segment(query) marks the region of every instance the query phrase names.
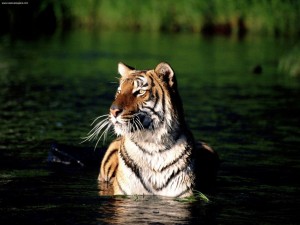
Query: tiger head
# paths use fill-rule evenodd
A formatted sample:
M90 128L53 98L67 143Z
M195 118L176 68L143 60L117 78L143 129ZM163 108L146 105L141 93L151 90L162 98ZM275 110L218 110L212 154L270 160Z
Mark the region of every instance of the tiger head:
M137 70L122 63L118 63L118 71L121 76L115 98L110 108L109 115L109 119L117 135L123 135L147 132L157 132L160 130L167 132L171 129L175 129L180 126L180 122L183 117L183 113L181 101L177 89L176 79L172 68L166 63L163 62L158 64L154 70Z

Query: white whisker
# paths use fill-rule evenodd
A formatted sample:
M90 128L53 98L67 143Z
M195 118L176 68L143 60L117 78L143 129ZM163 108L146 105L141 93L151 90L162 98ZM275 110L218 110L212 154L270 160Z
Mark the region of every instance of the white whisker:
M142 129L143 131L144 127L142 123L138 117L136 121L141 131Z
M106 125L107 127L108 122L109 123L111 122L107 119L109 118L107 118L105 119L94 126L94 128L88 133L89 137L92 137L96 135L97 136Z
M110 122L108 125L102 133L98 139L94 148L95 150L97 146L102 137L103 137L103 143L104 143L107 137L107 133L110 128L112 124Z
M109 118L109 116L107 113L106 115L102 115L98 117L92 122L91 126L95 124L95 126L88 132L87 136L82 139L84 139L81 143L88 141L92 141L97 140L96 144L94 148L95 150L100 140L103 138L103 142L105 142L107 138L107 134L112 126L112 124ZM96 123L99 119L103 119L100 122ZM104 117L106 118L103 118Z
M106 115L97 116L99 117L95 118L91 124L91 126L99 119L105 117L107 117L108 119L109 114L104 114Z

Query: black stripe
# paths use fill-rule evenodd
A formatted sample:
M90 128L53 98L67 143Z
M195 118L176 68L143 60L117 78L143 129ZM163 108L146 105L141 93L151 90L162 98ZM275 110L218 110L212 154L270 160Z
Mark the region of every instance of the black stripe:
M148 82L144 75L138 75L135 80L137 81L138 85L138 87L147 87L148 86ZM146 83L143 82L146 81Z
M111 178L115 177L116 171L116 170L115 168L112 174ZM112 169L112 166L109 166L107 174L109 174ZM108 178L108 177L107 176L107 178Z
M155 100L154 105L155 106L151 107L144 106L142 107L149 110L159 118L162 122L164 121L165 107L165 93L163 88L160 83L156 80L161 90L162 94L161 98L162 102L162 112L159 112L155 111L155 107L157 106L159 100L160 100L158 91L156 90L155 96ZM153 77L149 76L149 77L154 87L155 85Z
M142 79L136 79L137 83L137 87L135 88L141 87L142 82L143 83Z
M160 172L161 172L170 167L180 160L184 155L189 154L186 152L189 152L187 151L191 149L187 147L186 147L184 151L175 159L161 169Z
M159 153L161 153L171 150L172 148L176 143L180 137L182 133L180 132L175 132L174 131L175 135L171 134L174 138L175 137L172 141L172 143L167 145L168 144L164 144L167 146L163 149L161 149L160 148ZM169 134L166 135L169 136Z
M163 111L162 113L164 116L165 112L165 103L166 105L165 98L165 92L163 88L159 82L158 81L158 86L159 86L162 92L162 104L163 108L162 111Z
M159 150L158 153L163 153L172 149L181 135L181 133L179 133L179 135L174 136L177 137L173 140L171 145L166 146L166 148L162 149ZM153 155L153 152L150 152L145 149L146 148L141 147L138 143L133 140L131 140L142 152L147 154L149 155ZM177 160L183 156L189 148L186 148L182 153L176 160ZM172 163L173 164L176 162ZM167 167L169 166L168 164Z
M141 80L141 82L143 78L145 78L143 74L138 74L140 75L136 75L136 78L137 80Z
M140 146L139 144L132 140L131 140L142 152L148 154L149 155L153 155L153 153L149 152L145 149Z
M147 109L151 111L149 112L151 112L157 116L163 123L164 119L163 115L160 115L160 113L155 111L154 111L153 107L145 106L144 105L142 109ZM142 112L144 111L142 110L141 110Z
M107 157L105 163L104 161L103 167L105 168L107 164L110 160L111 156L117 152L118 151L117 147L116 149L112 150Z
M154 79L156 81L158 85L161 90L162 94L162 107L163 107L162 111L162 115L166 114L165 113L165 92L162 86L159 81L151 76L148 77L151 79L151 80L153 84L154 87L155 85Z
M160 187L155 187L153 188L157 191L160 191L168 186L171 181L180 174L181 171L182 173L182 170L177 170L175 173L173 170L173 172L170 177L169 177L165 183L166 184L164 184Z
M132 171L140 181L144 188L144 189L150 193L152 193L152 191L147 186L144 181L141 172L140 174L140 169L128 155L125 149L124 143L122 143L121 148L120 155L124 162L126 166L132 170Z
M155 86L154 79L150 74L148 77L151 81L152 87L154 87Z
M152 93L154 96L155 101L154 104L153 108L154 110L158 102L159 98L158 97L159 95L157 90L155 88L155 92L153 93L152 91Z
M155 97L155 101L153 107L153 111L156 112L157 116L160 118L161 122L163 122L165 118L164 117L165 111L165 107L164 103L165 105L164 96L164 92L162 89L162 99L158 98L159 97ZM159 111L156 110L157 106L160 102L161 99L162 102L162 109L163 110ZM159 96L159 94L157 90L156 91L156 96Z

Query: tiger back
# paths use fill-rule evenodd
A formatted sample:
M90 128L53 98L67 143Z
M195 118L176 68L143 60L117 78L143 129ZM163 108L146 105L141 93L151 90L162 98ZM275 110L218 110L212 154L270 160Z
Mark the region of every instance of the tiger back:
M98 179L102 182L112 182L114 195L159 195L173 197L184 197L192 195L197 183L197 155L194 139L185 122L183 109L180 97L178 92L176 79L172 68L166 63L159 63L154 70L137 70L120 62L118 66L118 71L121 76L115 99L111 105L107 121L108 127L112 126L118 138L111 143L101 163L100 173Z

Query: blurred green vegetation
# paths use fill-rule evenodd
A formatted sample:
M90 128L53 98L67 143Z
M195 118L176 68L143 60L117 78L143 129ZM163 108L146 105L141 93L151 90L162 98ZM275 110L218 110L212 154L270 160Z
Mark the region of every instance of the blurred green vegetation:
M180 0L176 1L170 0L146 0L142 1L136 0L63 0L59 1L53 0L31 0L28 5L4 5L0 11L2 27L2 31L10 32L20 29L25 30L34 27L39 30L51 31L73 27L81 27L113 29L122 29L156 31L169 31L176 32L180 31L191 32L201 32L207 34L224 34L228 35L233 34L244 35L246 32L273 35L298 35L300 31L299 21L300 19L300 1L296 0L245 0L241 1L229 0Z
M293 48L284 56L279 60L279 66L278 64L279 71L287 74L293 77L300 77L300 48L299 44Z

